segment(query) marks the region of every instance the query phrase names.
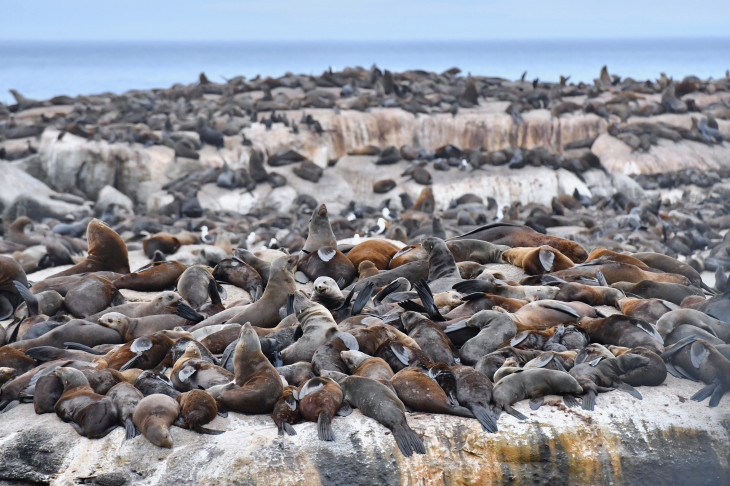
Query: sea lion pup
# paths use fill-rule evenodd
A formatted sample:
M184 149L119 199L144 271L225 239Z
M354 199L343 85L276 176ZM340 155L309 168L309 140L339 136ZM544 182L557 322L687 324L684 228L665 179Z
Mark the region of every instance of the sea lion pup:
M151 443L159 447L168 448L172 448L173 444L172 438L170 432L170 428L177 419L180 411L177 401L169 396L161 394L153 394L141 399L133 413L133 423Z
M366 278L374 276L379 274L379 270L372 261L368 260L364 260L357 266L357 272L358 278Z
M527 417L516 410L511 406L516 402L526 398L530 399L530 408L536 410L543 404L544 396L552 394L557 395L575 395L583 393L583 389L576 379L564 372L539 368L519 371L505 376L495 383L492 393L492 397L496 410L500 409L520 420L525 420Z
M657 282L649 280L643 280L637 283L625 282L617 282L611 286L625 292L644 298L659 298L670 302L679 306L686 297L691 296L698 296L704 298L704 293L699 288L687 285L665 282Z
M471 318L447 326L444 330L447 336L466 327L478 330L478 334L464 343L459 352L461 363L472 366L482 357L496 350L504 342L514 337L517 333L517 326L510 315L498 311L484 310L474 314Z
M142 395L149 396L155 394L163 394L174 398L176 397L181 393L175 389L172 383L165 375L153 370L146 370L141 372L134 382L134 386L144 394Z
M193 265L184 271L177 282L177 292L195 309L199 309L208 299L210 295L209 292L210 282L215 280L212 274L212 269L202 265ZM217 288L213 292L217 292Z
M545 351L536 358L526 363L523 367L524 369L538 368L551 369L566 372L574 366L574 360L579 351L576 350L561 351L563 352L553 351Z
M234 374L223 368L203 359L197 345L193 342L189 342L185 348L184 354L175 361L170 378L175 388L183 392L189 391L195 389L207 389L213 386L227 384L234 380Z
M560 285L558 294L553 297L554 299L567 302L578 301L594 306L599 305L607 305L619 308L619 300L624 297L624 293L617 288L587 285L576 282L569 282Z
M374 419L386 427L390 429L401 453L406 457L410 457L414 451L419 454L425 454L425 448L421 438L409 427L405 414L405 406L394 391L384 384L369 378L358 376L348 376L335 372L325 372L325 376L332 378L339 383L343 394L343 401L358 409L366 416Z
M700 275L693 267L686 263L681 262L667 255L653 252L638 252L631 255L641 261L653 269L672 274L679 274L684 276L689 280L690 284L697 288L704 288L706 287L702 280Z
M41 376L37 379L33 395L33 400L34 410L36 414L55 413L55 405L65 390L62 382L54 372L46 375Z
M655 324L661 316L673 310L678 310L679 307L666 300L655 298L650 298L646 299L625 297L619 300L620 309L623 314L633 318L639 319L650 323Z
M649 357L628 353L615 358L603 359L595 366L590 363L583 363L575 365L568 373L580 383L584 391L582 406L584 410L593 410L595 406L595 398L599 392L607 392L614 388L630 394L641 401L642 395L631 386L622 381L621 376L635 369L647 366L650 362Z
M234 355L235 385L229 384L212 393L218 402L220 410L221 405L227 409L243 413L271 413L275 404L282 394L283 386L280 376L275 369L261 351L259 339L249 322L242 327Z
M405 405L416 411L441 414L447 414L470 418L474 418L472 412L466 408L452 403L438 383L428 375L426 371L415 367L406 367L395 374L391 382L399 397Z
M284 435L285 431L290 437L297 434L292 425L298 421L300 417L300 409L298 406L296 396L298 396L297 387L292 385L286 385L283 389L282 395L275 405L272 414L272 418L278 429L278 435Z
M486 375L470 367L458 365L446 367L442 362L429 369L429 375L433 378L444 388L439 378L449 372L455 380L455 397L459 404L469 409L481 424L483 429L493 433L498 431L496 419L491 407L493 384Z
M155 253L159 251L164 255L170 255L175 253L181 246L181 241L175 236L168 233L160 232L143 239L142 244L144 253L149 259L153 259Z
M357 275L357 269L344 254L334 247L326 247L324 246L309 254L304 254L297 264L298 271L295 275L295 279L301 283L306 283L321 276L327 276L339 281L342 280L344 286L348 285L354 280Z
M667 368L661 356L648 349L641 346L631 349L613 346L609 346L609 350L616 356L628 353L644 356L649 358L649 363L645 366L637 367L621 375L621 381L632 386L659 386L665 381L667 373Z
M668 348L662 356L667 364L667 368L673 375L694 380L700 380L708 385L693 395L691 399L700 402L710 396L709 406L714 407L718 405L723 396L730 388L730 361L710 343L695 336L689 336Z
M312 370L312 364L308 362L303 361L292 364L275 368L278 373L286 380L286 382L296 387L300 386L309 379L315 376Z
M347 350L340 353L343 360L346 364L351 374L355 376L361 376L377 380L390 380L394 375L393 371L386 361L381 358L373 357L359 351L351 350Z
M484 241L476 239L453 239L446 242L447 247L452 254L457 263L473 262L480 265L494 263L504 263L502 256L505 251L510 249L510 246L501 245L497 245Z
M324 343L337 336L351 349L357 349L357 342L353 336L337 330L337 325L331 314L325 307L310 300L303 292L299 291L296 295L294 305L296 316L302 330L302 336L295 342L280 352L284 364L290 364L300 361L311 361L315 352Z
M98 324L107 327L116 331L120 334L125 342L144 336L149 336L163 330L170 330L185 325L188 321L178 316L170 315L153 315L136 318L126 316L116 312L109 312L98 318Z
M588 254L584 248L576 242L555 236L542 234L526 226L509 223L491 223L451 239L451 240L474 239L490 242L497 245L505 245L511 247L534 247L547 245L559 251L576 263L581 263L587 258Z
M125 428L125 439L129 439L133 438L139 434L133 422L133 414L135 409L138 404L145 396L131 384L123 382L117 384L107 393L107 397L112 400L117 410L119 424Z
M54 407L57 414L63 421L70 422L73 427L80 435L91 438L100 438L106 435L117 426L117 411L111 399L105 397L94 392L90 386L88 381L82 372L74 368L58 367L54 372L62 382L64 391Z
M615 262L607 262L600 260L595 260L564 270L551 273L552 277L557 277L568 281L579 279L585 277L595 277L597 272L601 272L609 285L619 282L626 282L637 283L643 280L649 280L657 282L663 282L678 283L684 285L689 285L689 279L683 275L670 273L653 273L628 264Z
M608 348L598 343L591 343L580 350L574 360L574 366L586 362L595 365L599 363L603 359L609 359L615 357Z
M72 267L51 276L56 277L85 273L103 271L111 271L127 275L130 271L127 249L126 245L122 239L115 231L98 219L92 219L87 228L88 253L87 257Z
M97 323L98 319L110 311L120 313L128 317L136 318L153 315L168 314L175 314L179 311L179 307L184 304L181 297L178 293L170 291L165 291L158 294L149 302L131 302L120 305L114 306L113 309L103 310L87 317L86 320Z
M335 437L332 431L331 424L331 420L343 404L343 394L341 388L335 381L330 378L324 377L316 377L309 380L298 389L297 394L301 416L306 420L314 422L316 421L318 425L318 436L320 440L327 441L334 441Z
M15 309L23 300L15 283L17 281L22 287L27 287L28 283L26 275L20 264L14 259L8 256L0 255L0 320L4 320L12 316Z
M657 353L662 353L664 346L662 337L650 323L618 314L603 318L593 318L585 317L581 319L578 325L589 334L591 341L601 343L633 348L639 346L643 346Z
M213 277L218 280L229 283L245 290L249 293L254 301L258 300L263 293L264 285L262 278L256 269L239 258L234 257L221 260L215 267L213 273Z
M503 377L522 371L523 367L519 366L516 357L507 357L503 362L499 368L495 371L493 376L495 384L499 382Z
M203 390L193 389L177 396L176 399L180 408L180 417L174 424L180 427L188 428L202 434L217 435L224 433L225 431L210 429L203 426L214 420L218 413L218 409L216 401L209 393Z
M309 233L302 249L304 253L310 254L323 247L337 248L337 242L329 221L327 209L325 204L320 204L312 214L309 221Z
M139 291L161 291L170 289L186 269L185 265L177 261L164 261L160 262L152 262L131 273L122 276L114 280L113 283L117 289L127 289Z
M474 366L474 369L481 372L496 384L495 373L504 363L507 359L513 357L518 364L523 365L541 354L541 351L533 350L523 350L511 347L505 347L492 352L480 358Z
M512 248L503 252L502 259L511 264L522 268L528 275L539 275L556 271L572 268L574 265L573 261L555 249L544 244L543 246L531 248L521 247Z
M688 324L699 328L709 332L727 343L730 342L730 324L721 320L715 318L695 309L678 309L664 314L656 323L656 327L660 335L664 338L678 326Z
M434 363L442 362L449 366L455 365L454 356L455 350L452 343L442 330L423 315L416 312L408 311L400 315L405 330L408 332L409 337L413 338Z
M399 246L387 240L381 239L370 239L360 243L355 246L347 253L347 257L355 267L359 267L362 262L366 260L371 261L378 270L388 270L391 259L399 250Z
M279 257L271 263L269 279L263 294L259 300L247 306L228 321L228 323L234 323L243 324L247 322L255 323L256 327L269 328L276 326L280 321L279 309L286 305L287 295L296 293L296 285L293 275L293 270L297 262L297 257L292 255L287 257ZM193 331L202 326L199 324L190 329Z
M313 290L311 297L312 301L322 305L331 310L336 308L345 302L345 297L334 279L330 277L323 276L318 278L314 281Z

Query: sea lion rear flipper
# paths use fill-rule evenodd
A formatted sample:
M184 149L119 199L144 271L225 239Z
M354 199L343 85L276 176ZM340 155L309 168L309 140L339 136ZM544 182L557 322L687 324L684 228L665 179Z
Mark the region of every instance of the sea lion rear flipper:
M638 399L641 400L643 399L642 395L632 386L628 384L621 381L614 381L613 385L615 389L625 392Z
M600 286L602 286L607 287L608 285L607 281L603 273L600 270L596 272L596 280L598 281Z
M318 436L320 440L329 441L334 441L335 439L331 426L331 422L329 417L325 411L319 413L318 420Z
M376 304L379 304L386 297L396 290L400 286L400 282L399 283L396 279L378 292L373 299Z
M696 341L691 344L690 351L690 356L692 365L697 369L699 369L702 363L707 357L709 355L709 351L706 346L703 342Z
M365 306L369 300L375 288L375 284L372 282L368 282L365 286L359 293L352 306L351 313L349 313L353 316L358 315L362 310Z
M466 325L467 320L464 320L450 324L444 329L444 333L450 333L458 331L467 327L467 323Z
M401 426L397 425L391 429L397 445L403 455L409 457L415 452L419 454L426 454L425 447L421 438L406 424Z
M402 308L407 311L411 311L421 313L427 313L426 309L422 306L410 300L406 300L398 303L398 305Z
M131 439L135 437L140 433L135 426L133 422L131 416L124 420L125 434L125 440Z
M258 301L261 297L263 293L263 289L262 285L256 285L252 290L250 293L252 298L254 302Z
M558 311L567 314L572 317L578 319L582 316L571 307L566 304L561 303L557 302L551 302L549 303L545 303L542 305L546 308Z
M292 426L292 425L287 422L283 422L280 429L280 435L283 435L282 430L286 432L288 435L292 436L297 435L297 433L293 427Z
M582 406L583 410L593 411L595 407L596 392L592 391L589 391L583 395Z
M565 405L569 408L573 408L579 406L579 403L575 396L571 395L564 395L563 397L563 401Z
M468 280L456 283L452 287L452 289L464 294L481 293L489 292L493 289L493 285L491 282L484 280L478 280Z
M530 408L533 410L537 410L541 407L544 402L544 397L542 396L538 396L530 399L529 404Z
M508 405L504 405L503 407L505 412L506 412L519 420L526 420L528 416L526 416L515 409L512 406Z
M199 322L204 321L205 317L197 312L190 306L184 302L180 302L177 306L176 314L181 317L193 322Z
M544 368L549 362L553 360L553 355L550 353L546 352L538 356L538 357L535 362L536 367L540 368Z
M226 418L228 417L228 411L218 409L217 415L221 417Z
M96 355L100 355L104 354L90 347L83 344L72 342L63 342L66 349L83 351L88 353Z
M633 321L638 328L663 344L664 342L662 337L654 327L650 324L644 321L638 320Z
M418 294L423 305L429 317L433 320L442 322L446 320L440 313L435 303L432 291L425 280L422 279L414 284L415 289Z
M225 431L223 430L211 429L204 427L201 426L193 428L194 431L200 434L213 435L219 435L225 433Z
M0 320L4 320L9 318L13 315L14 311L14 307L8 299L0 294Z
M665 350L661 355L664 361L667 362L676 354L682 349L686 346L692 343L697 340L697 335L691 335L681 339L672 345L671 344L671 349Z
M29 315L32 316L38 315L39 313L38 301L35 295L23 284L17 280L13 280L13 283L18 292L27 305Z
M350 415L351 414L353 410L349 403L345 401L343 401L341 405L336 414L339 416L345 417Z
M489 407L484 407L480 405L472 405L471 410L474 415L480 423L482 425L483 429L492 433L496 433L498 430L497 422L493 412Z
M726 390L724 388L721 383L717 385L719 386L716 386L714 391L709 402L709 407L716 407L719 403Z

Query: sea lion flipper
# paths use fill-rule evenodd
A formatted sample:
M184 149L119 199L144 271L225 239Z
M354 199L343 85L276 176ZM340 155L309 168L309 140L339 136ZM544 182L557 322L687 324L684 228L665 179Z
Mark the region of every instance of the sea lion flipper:
M396 426L391 429L393 434L393 436L399 449L404 456L409 457L415 452L419 454L426 454L425 447L421 438L406 424L400 426Z
M374 303L378 304L386 297L392 293L401 286L399 281L395 280L379 291L374 298Z
M593 411L595 407L596 392L592 391L588 391L587 393L583 395L582 406L582 410Z
M709 407L716 407L719 403L726 390L724 388L718 381L718 386L716 386L714 391L709 402Z
M17 280L13 280L13 284L22 298L26 304L30 316L34 316L39 314L39 310L37 297L23 284Z
M489 407L484 407L480 405L472 405L471 410L474 415L480 423L484 430L494 433L496 433L498 430L497 422L493 412Z
M133 367L134 364L137 360L142 354L143 353L138 353L118 369L120 370L118 371L122 372Z
M569 315L570 316L577 319L581 318L581 315L577 312L571 307L566 304L561 303L557 302L551 302L549 303L544 303L543 306L549 309L555 310Z
M635 324L639 329L648 334L658 341L663 344L663 339L656 329L650 324L644 321L636 320Z
M467 327L467 320L461 320L463 321L456 322L452 324L450 324L444 329L444 333L448 334L465 328Z
M702 401L713 394L718 386L720 386L720 382L718 378L715 378L712 382L701 389L694 394L690 398L695 401L701 402Z
M690 349L690 356L692 365L697 369L699 369L702 363L707 357L710 354L704 342L696 341L691 344Z
M468 280L456 283L452 287L452 289L460 293L468 294L477 293L484 293L493 290L494 285L490 281L482 280L475 279L473 280Z
M208 293L210 297L212 304L216 305L220 305L222 302L221 298L221 294L219 290L219 286L215 279L210 279L208 286ZM223 289L221 286L220 288L222 291Z
M615 381L613 384L614 388L629 394L639 400L643 399L642 395L632 386L628 384L621 381Z
M220 408L217 413L217 415L223 418L227 418L228 416L228 412L224 410L220 410Z
M607 287L608 285L607 281L603 273L600 270L596 272L596 279L599 283L600 287L601 286Z
M369 300L372 295L376 285L372 282L368 282L365 286L359 293L352 306L351 313L349 313L353 316L358 315L363 309Z
M672 345L670 349L665 350L661 355L664 361L667 362L682 349L686 346L692 343L697 340L697 335L691 335L681 339Z
M198 433L202 434L211 435L219 435L225 433L225 431L223 430L211 429L205 427L199 426L200 427L195 427L193 430Z
M422 313L427 313L426 309L423 306L416 303L411 300L405 300L407 301L398 302L398 305L406 311L410 311Z
M565 405L569 408L573 408L579 406L579 403L575 396L571 395L564 395L563 397L563 401Z
M349 350L359 351L359 345L357 339L353 335L346 332L338 331L337 330L336 335L345 345Z
M182 367L178 373L178 378L183 382L187 382L189 378L195 374L197 370L194 366L190 365L187 365Z
M64 345L66 349L75 350L80 350L91 354L100 355L104 354L88 346L79 343L71 342L65 342Z
M336 254L336 250L332 248L328 247L324 247L317 250L317 253L320 259L324 262L329 262Z
M567 371L565 368L560 361L560 360L554 357L554 361L557 369L560 371L567 373L568 373L568 369Z
M283 430L289 435L292 436L297 435L297 433L293 427L292 426L292 425L287 422L283 422L282 425Z
M176 314L181 317L185 318L187 320L198 323L202 321L206 318L197 312L190 306L184 302L180 302L177 306Z
M511 406L506 404L502 407L504 407L504 411L511 415L519 420L526 420L528 416L526 416L515 409Z
M542 396L538 396L530 399L529 404L529 405L532 410L537 410L543 405L544 401L544 397Z
M351 414L353 410L349 403L345 401L343 401L341 405L336 414L339 416L345 417L350 415Z
M131 416L124 420L125 432L125 441L133 438L139 434L139 432L135 426L133 422Z
M325 411L319 413L318 420L318 436L320 440L329 441L334 441L335 437L331 427L331 422L329 417Z
M594 367L596 366L602 361L603 357L604 356L598 356L589 362L590 366Z
M414 286L429 317L435 321L444 321L446 320L440 313L435 303L433 294L426 280L422 279L415 283Z
M412 358L412 352L402 344L398 342L391 342L390 345L391 350L397 359L402 363L408 367Z
M513 337L510 341L510 346L514 347L522 342L528 337L529 333L528 331L521 331Z
M536 367L540 368L544 368L549 362L553 360L553 355L547 352L542 354L536 359L535 363Z
M308 283L310 280L308 276L301 271L296 271L294 275L294 278L297 283L304 284Z
M554 262L555 256L549 249L545 247L541 247L538 252L539 260L545 272L551 272L552 268Z

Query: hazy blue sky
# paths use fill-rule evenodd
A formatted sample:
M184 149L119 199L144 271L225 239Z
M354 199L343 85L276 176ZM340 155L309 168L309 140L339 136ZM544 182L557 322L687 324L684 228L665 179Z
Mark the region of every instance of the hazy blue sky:
M647 37L706 37L727 36L730 19L730 0L691 2L684 0L614 0L599 2L587 0L564 1L546 0L500 1L434 0L274 0L257 1L176 0L0 0L3 23L0 39L7 40L329 40L444 40Z

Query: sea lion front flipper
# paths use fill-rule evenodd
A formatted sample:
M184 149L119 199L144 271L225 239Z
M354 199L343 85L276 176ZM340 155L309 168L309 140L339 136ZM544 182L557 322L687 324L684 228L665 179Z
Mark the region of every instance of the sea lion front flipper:
M529 404L530 408L533 410L537 410L543 405L544 401L544 396L538 396L530 399Z
M353 410L349 403L343 401L340 407L336 413L339 416L345 417L350 415L351 414Z
M467 327L467 323L466 325L467 320L461 320L463 321L456 322L445 327L443 332L447 334L453 332L458 331Z
M363 309L369 300L372 295L376 285L372 282L368 282L365 286L359 293L352 306L351 313L350 311L351 316L358 315Z
M484 293L489 292L493 290L494 286L491 282L484 280L479 280L475 279L473 280L467 280L457 283L452 286L452 289L460 293L466 294L479 293Z
M571 395L564 395L563 397L563 401L565 405L569 408L573 408L579 406L580 404L575 396Z
M719 379L715 378L719 385L716 386L714 391L709 402L709 407L716 407L719 403L726 390L724 388L720 382L719 384Z
M528 331L521 331L513 337L510 341L510 346L514 347L522 342L528 337L529 333Z
M583 410L593 411L595 407L596 392L592 391L589 391L583 395L582 406Z
M471 410L474 415L480 423L482 425L483 429L489 432L494 433L498 431L497 421L492 410L488 407L484 407L480 405L472 405Z
M399 449L404 456L409 457L415 452L419 454L426 454L425 447L421 438L406 424L402 425L396 425L391 429L394 438Z
M709 355L709 351L703 342L696 341L691 344L690 350L690 356L692 365L697 369L699 369L702 363L707 357Z
M13 284L24 301L25 302L30 316L34 316L39 314L39 310L37 297L23 284L17 280L13 280Z
M541 368L543 368L553 360L553 356L551 353L545 352L538 357L535 362L536 367Z
M410 350L401 343L397 342L391 342L390 346L391 350L397 359L406 366L410 366L410 362L412 358L412 354Z
M425 280L422 279L414 284L415 289L429 317L433 320L442 322L446 320L440 313L435 303L432 291Z
M590 366L594 367L596 366L604 359L603 356L598 356L589 362Z
M608 285L607 281L603 273L600 270L596 272L596 279L598 282L600 286L602 286L607 287Z
M197 370L194 366L190 365L186 365L182 367L178 373L178 378L179 378L181 382L187 382L191 376L192 377L197 371Z
M551 251L544 247L540 247L538 253L539 261L543 268L546 273L551 271L554 262L555 256Z
M557 370L560 371L567 373L568 373L568 369L567 371L565 368L560 361L560 360L555 357L554 356L554 360Z
M511 415L519 420L526 420L528 416L526 416L515 409L512 406L508 405L504 405L504 411Z
M719 378L715 378L712 382L701 389L689 398L692 400L700 402L712 395L720 384Z
M686 346L692 343L697 340L697 335L691 335L681 339L672 345L671 344L670 349L664 351L661 356L666 363L676 354L682 349Z
M72 342L64 342L64 348L72 350L80 350L92 354L97 355L101 355L105 354L98 351L90 347L83 344Z
M327 441L334 441L335 439L331 426L331 422L329 417L325 411L319 413L317 424L318 424L318 436L320 440Z
M212 435L219 435L225 433L225 431L223 430L211 429L204 427L201 426L193 428L194 431L201 434Z
M180 302L177 306L176 314L181 317L189 321L196 322L200 322L206 318L197 312L190 306L184 302Z
M293 436L298 434L295 430L292 426L292 425L287 422L283 422L281 425L280 430L280 434L278 435L283 435L282 430L286 432L288 435Z
M637 327L644 332L648 334L658 341L663 344L664 342L662 337L654 327L650 324L644 321L636 320L634 322Z
M611 385L617 390L619 390L629 394L641 401L643 398L639 391L632 386L628 384L621 381L616 381Z
M557 302L551 302L549 303L543 303L544 307L549 309L558 311L567 314L573 318L580 319L582 316L571 307L566 304L561 303Z
M124 420L125 432L125 440L131 439L135 437L140 433L135 426L133 422L131 416Z
M319 249L318 248L317 253L320 259L324 262L329 262L336 254L336 249L329 247L323 247Z
M379 304L386 297L396 290L400 286L400 282L399 283L396 279L378 292L373 299L376 304Z
M294 275L294 278L297 283L304 284L308 283L310 280L308 276L301 271L296 271Z

